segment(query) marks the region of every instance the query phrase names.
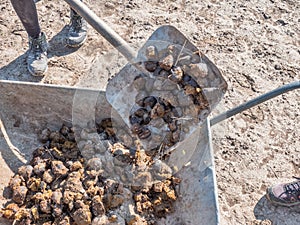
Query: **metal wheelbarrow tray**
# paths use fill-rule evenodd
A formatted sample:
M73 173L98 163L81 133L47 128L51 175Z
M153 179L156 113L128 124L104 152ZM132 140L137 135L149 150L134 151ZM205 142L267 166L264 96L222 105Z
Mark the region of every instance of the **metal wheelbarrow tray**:
M37 136L38 132L47 127L53 130L58 130L62 124L70 125L75 123L84 126L88 117L86 111L92 107L96 110L90 110L94 117L98 120L112 116L112 109L106 99L104 90L95 90L21 82L0 81L0 108L1 116L7 131L8 135L13 143L25 156L27 160L30 160L32 151L40 145ZM168 215L167 218L161 220L161 224L198 224L200 220L202 224L219 224L219 216L217 198L215 173L209 121L207 120L202 127L197 129L192 138L197 138L198 143L190 164L182 169L178 175L182 180L179 189L179 197L175 204L175 213ZM5 188L9 181L10 177L22 163L11 151L2 135L0 135L0 144L1 155L0 159L1 171L0 177L1 204L6 203L5 194ZM76 103L74 107L74 100Z
M59 129L63 123L69 125L73 123L86 123L85 118L90 118L91 115L86 115L87 108L94 107L95 110L91 110L92 116L100 120L111 116L113 110L106 99L104 90L96 90L39 84L22 82L4 81L0 80L0 113L9 137L13 143L25 156L28 161L31 157L31 152L40 145L37 137L37 133L46 127L55 130ZM192 159L190 165L182 169L178 174L182 179L179 190L180 196L176 202L175 213L171 214L160 223L164 224L177 224L181 222L185 224L203 224L219 224L219 213L217 197L217 193L216 178L214 166L210 127L217 123L254 106L279 95L286 92L300 88L300 81L296 81L262 95L241 105L219 115L203 124L191 137L198 140L196 149L193 153ZM1 196L0 201L3 205L6 201L6 192L5 188L9 181L10 177L22 163L12 152L9 148L2 134L0 137L0 184ZM1 224L9 224L8 222L0 219ZM74 100L77 104L74 107ZM77 122L75 118L80 118Z
M32 151L42 144L38 141L37 134L46 127L52 130L58 130L64 124L85 128L92 118L94 122L111 116L120 117L113 106L108 102L105 90L96 90L70 87L18 82L0 81L0 115L6 128L8 135L13 143L25 156L27 160L30 160ZM207 118L201 126L195 128L194 132L189 136L186 145L186 149L195 148L195 151L187 153L186 157L191 160L177 174L182 180L179 187L179 196L175 204L175 212L157 222L161 224L219 224L219 212L217 200L217 190L212 148L210 126L230 117L240 112L287 91L299 88L300 84L299 81L277 89L221 114L210 121ZM9 181L10 177L22 163L12 152L8 146L4 138L0 135L0 148L1 152L0 163L1 169L0 176L1 204L5 203L6 190L5 189ZM126 48L126 43L118 38L113 40L112 43L130 61L132 54L130 50ZM206 92L207 96L214 100L221 100L215 97L214 88L212 92ZM70 0L66 0L66 2L80 4L80 1ZM101 23L95 23L97 30L101 30ZM0 220L1 224L6 223ZM118 118L120 122L123 118Z

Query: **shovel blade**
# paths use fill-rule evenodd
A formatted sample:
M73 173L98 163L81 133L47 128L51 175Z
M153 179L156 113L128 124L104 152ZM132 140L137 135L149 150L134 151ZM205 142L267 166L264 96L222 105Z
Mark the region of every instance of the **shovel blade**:
M139 49L135 63L129 63L124 67L113 77L109 80L106 91L107 100L128 126L131 127L136 123L132 121L133 115L142 107L144 111L147 110L150 118L147 123L141 125L142 129L135 133L145 131L150 131L151 135L137 135L145 149L154 149L159 152L160 156L170 153L177 147L184 144L186 139L195 131L198 126L202 124L215 106L219 103L227 89L227 85L225 80L216 66L195 46L179 31L173 26L166 25L160 27L154 32L143 46ZM171 118L168 123L166 118L161 115L161 118L153 113L153 109L147 108L144 103L149 97L154 98L156 102L160 102L164 107L166 111L172 111ZM180 133L179 137L170 131L170 123L175 121ZM189 147L192 149L184 149L187 151L194 151L195 147ZM157 119L161 119L160 123L154 123ZM169 104L169 108L165 106ZM166 115L163 111L162 115Z

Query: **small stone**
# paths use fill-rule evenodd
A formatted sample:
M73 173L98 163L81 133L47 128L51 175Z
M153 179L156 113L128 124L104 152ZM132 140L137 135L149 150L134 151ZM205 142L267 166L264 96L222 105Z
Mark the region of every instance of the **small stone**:
M80 208L78 209L72 214L71 215L74 221L77 225L90 225L92 222L92 215L89 209L85 207L84 208Z
M163 69L167 71L171 70L172 66L173 66L174 60L173 56L171 54L167 56L159 62L159 66Z
M156 98L152 96L149 96L144 99L143 100L143 106L148 109L152 109L157 102Z
M13 218L15 214L15 213L19 211L19 207L18 205L14 203L11 203L7 205L1 212L2 216L7 219L13 219Z
M32 191L37 192L40 188L41 190L41 180L40 178L32 177L28 180L27 185L27 187Z
M50 201L48 200L42 200L39 204L39 205L41 212L48 214L52 213L51 212L51 208Z
M109 224L109 221L107 216L105 215L101 215L103 216L98 216L93 219L92 224L93 225L105 225Z
M281 19L278 19L276 22L281 25L284 26L288 24L288 23Z
M67 174L68 170L64 165L63 162L59 161L52 161L51 164L52 171L54 175L59 176L63 176Z
M167 194L168 198L174 201L177 199L176 195L174 190L171 190L167 192Z
M164 106L159 103L157 103L153 108L151 112L150 118L151 117L153 119L159 118L164 117L162 116L166 113L165 112Z
M13 194L12 197L13 201L19 204L23 204L26 198L26 197L28 190L26 186L18 186L17 188L13 190Z
M105 210L106 211L103 203L100 196L98 195L96 196L94 196L92 200L92 213L96 216L101 216L105 214Z
M72 171L78 171L78 170L83 168L82 164L80 163L82 162L76 161L71 165L70 170L70 171L74 172Z
M143 202L142 201L141 206L143 210L147 210L152 207L152 203L149 201L145 201L147 202Z
M81 175L79 172L71 172L68 177L64 186L65 190L68 190L74 192L84 193L84 189L82 183L81 179L80 181Z
M176 47L172 44L168 46L167 49L170 54L172 54L176 51Z
M154 183L153 186L153 191L156 192L161 193L163 190L163 183L159 181L159 182Z
M186 96L187 95L193 95L197 94L196 88L190 85L186 85L184 88Z
M49 136L49 140L54 143L64 143L65 139L66 138L57 131L53 131L55 132L51 132Z
M280 65L279 64L275 64L274 68L277 70L281 70L282 69Z
M172 177L172 181L174 185L177 185L181 183L181 179L177 177Z
M133 124L141 124L143 120L144 119L135 115L130 115L129 118L130 123Z
M154 72L155 71L157 67L157 63L152 61L148 61L144 63L146 70L150 72Z
M53 191L52 194L51 199L53 203L57 204L61 204L63 195L62 194L61 190L58 189L58 190Z
M172 175L172 169L165 163L160 160L156 160L152 167L152 174L159 180L170 179Z
M35 174L39 176L45 172L46 168L46 163L44 162L40 162L42 163L39 163L33 167L33 170Z
M113 215L115 214L111 215L108 219L111 223L117 222L118 217L116 216L118 215Z
M182 71L181 67L176 67L171 70L171 74L173 74L168 78L171 79L173 81L178 83L179 81L180 83L183 78L183 69Z
M146 78L142 75L138 75L140 76L135 77L133 83L134 86L136 90L143 90L145 88Z
M63 209L61 206L57 205L55 205L52 210L54 212L52 212L55 217L58 217L62 215ZM58 224L61 225L61 224L62 223Z
M95 145L94 148L95 152L98 153L103 153L107 151L109 144L108 146L109 141L107 140L100 140L100 142Z
M43 178L42 178L44 182L48 183L49 184L55 179L55 175L52 173L50 169L49 169L45 171L43 175Z
M174 120L170 123L168 123L168 127L171 132L173 132L177 130L178 128L177 123L178 122Z
M63 125L60 130L60 133L65 136L69 136L68 135L71 131L71 130L68 126L64 125Z
M89 159L87 163L87 166L88 170L93 170L97 171L102 169L102 162L100 158L94 158L96 157Z
M176 143L180 140L180 130L177 130L172 133L171 142Z
M144 108L138 108L134 113L134 115L140 117L144 117L145 114L148 114L147 110Z
M45 143L49 140L51 132L48 128L43 130L42 130L40 134L38 135L38 139L43 143Z
M150 60L155 60L157 56L157 51L155 46L148 46L146 49L146 57Z
M19 186L21 185L22 181L24 181L24 178L23 177L19 175L16 175L10 179L9 184L9 185L11 189L15 189Z
M30 165L25 165L18 168L18 174L22 176L25 180L27 180L31 177L33 169L34 168Z

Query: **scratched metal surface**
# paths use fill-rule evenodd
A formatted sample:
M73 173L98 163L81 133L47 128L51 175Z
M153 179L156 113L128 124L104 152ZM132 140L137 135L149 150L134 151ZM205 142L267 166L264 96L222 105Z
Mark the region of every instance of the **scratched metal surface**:
M19 148L21 152L25 154L26 159L29 160L34 149L40 145L37 139L37 133L44 128L57 129L64 123L69 124L84 125L92 117L96 120L106 117L111 116L111 109L105 98L105 93L101 90L78 89L74 88L33 83L0 81L0 112L8 134L14 145ZM176 203L175 212L159 222L162 224L196 224L201 221L205 224L218 224L219 216L216 189L215 174L212 151L209 125L206 123L193 134L197 141L198 139L198 144L190 143L196 146L196 151L194 151L190 165L185 167L177 173L182 179L179 189L179 193L180 197ZM8 148L1 133L0 138L0 190L1 194L0 201L1 205L6 202L5 195L5 186L7 186L10 177L22 163ZM4 225L8 221L0 221Z

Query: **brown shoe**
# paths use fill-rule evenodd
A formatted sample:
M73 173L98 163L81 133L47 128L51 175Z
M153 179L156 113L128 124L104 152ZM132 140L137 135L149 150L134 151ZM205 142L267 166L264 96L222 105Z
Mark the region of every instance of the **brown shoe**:
M267 191L266 196L269 201L274 204L284 206L294 206L300 204L300 178L295 177L297 180L293 182L289 183L278 184L271 187L267 189Z

